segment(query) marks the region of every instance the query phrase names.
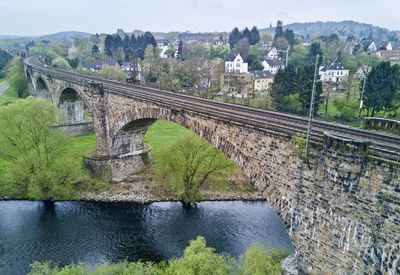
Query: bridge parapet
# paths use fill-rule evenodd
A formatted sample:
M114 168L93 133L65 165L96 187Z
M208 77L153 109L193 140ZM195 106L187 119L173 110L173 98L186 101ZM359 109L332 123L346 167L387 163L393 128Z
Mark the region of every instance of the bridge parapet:
M328 149L336 152L354 156L364 156L368 154L370 143L369 141L359 140L333 134L328 132L324 132L324 146Z
M381 130L397 134L400 134L400 121L386 118L368 117L363 118L364 124L364 128L367 129L372 129Z

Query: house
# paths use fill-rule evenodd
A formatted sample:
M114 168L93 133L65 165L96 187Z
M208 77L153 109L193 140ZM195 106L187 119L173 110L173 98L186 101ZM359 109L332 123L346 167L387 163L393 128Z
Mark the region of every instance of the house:
M319 74L322 82L340 82L348 78L349 73L349 69L346 69L342 64L338 63L332 63L332 64L320 66L319 70Z
M264 71L268 71L273 74L275 74L277 73L279 69L284 69L284 63L279 59L273 59L267 58L261 63L264 68Z
M228 73L248 73L248 63L245 63L239 53L237 54L229 53L225 59L225 72Z
M381 50L377 52L377 55L383 59L384 60L389 62L393 65L396 64L400 64L400 50Z
M226 37L225 39L221 36L220 35L218 39L215 39L214 44L214 45L218 46L222 46L227 44L226 41Z
M161 39L157 40L157 47L160 51L160 55L159 53L160 58L168 58L168 55L165 53L168 51L169 45L169 41L165 39Z
M274 80L274 76L271 72L267 71L255 71L253 72L254 78L254 92L263 92L267 91L270 87Z
M120 68L120 66L118 62L116 60L112 59L104 59L100 60L97 60L93 62L84 63L82 66L84 68L93 72L100 71L104 65L112 67L115 67Z
M361 45L364 49L364 50L372 52L375 52L379 49L378 48L376 44L373 40L368 39L364 39L361 41Z
M260 42L260 48L262 51L266 51L267 52L271 51L271 50L273 46L273 41L266 41L268 42L263 41L265 42Z
M386 50L390 51L394 49L393 48L391 42L385 41L381 43L379 49L377 50Z
M268 52L267 57L267 58L272 59L277 59L279 58L279 54L277 49L275 47L271 47L273 48Z
M126 74L128 82L133 82L142 80L141 79L141 69L140 65L137 60L134 60L130 62L124 62L121 67L125 74Z

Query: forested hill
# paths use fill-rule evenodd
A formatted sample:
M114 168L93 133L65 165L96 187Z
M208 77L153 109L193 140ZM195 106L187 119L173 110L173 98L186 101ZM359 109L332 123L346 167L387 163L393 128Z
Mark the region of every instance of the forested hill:
M313 38L324 35L326 36L336 32L339 36L346 37L353 34L356 38L369 37L372 35L373 39L382 40L395 40L396 33L385 28L378 27L371 24L361 23L353 21L347 20L349 21L331 22L323 22L319 21L317 22L295 23L284 25L284 29L289 28L293 30L296 34L304 37L304 38L308 37ZM274 33L275 28L267 28L266 30L271 33Z

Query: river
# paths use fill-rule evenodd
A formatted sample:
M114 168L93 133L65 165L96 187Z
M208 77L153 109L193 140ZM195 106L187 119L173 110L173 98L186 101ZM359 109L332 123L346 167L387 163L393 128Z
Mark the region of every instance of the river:
M259 243L272 247L293 250L292 246L283 224L271 205L263 201L252 202L238 201L202 202L197 204L197 208L186 208L177 202L164 202L145 205L132 203L65 202L50 203L27 201L0 201L0 274L26 274L32 262L50 260L62 265L74 262L86 262L90 264L96 264L103 261L136 260L140 259L158 261L181 255L189 240L201 235L205 237L208 245L213 247L219 252L224 252L238 257L253 243Z

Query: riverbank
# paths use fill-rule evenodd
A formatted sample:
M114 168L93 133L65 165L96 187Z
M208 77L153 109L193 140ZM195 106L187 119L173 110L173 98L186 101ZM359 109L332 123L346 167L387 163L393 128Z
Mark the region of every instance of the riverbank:
M179 201L179 197L173 194L170 194L160 189L156 182L151 174L145 175L134 175L121 182L110 184L106 190L94 193L92 192L83 193L77 196L77 200L85 201L108 202L132 202L148 204L154 202ZM231 201L244 200L246 201L265 200L261 193L251 185L245 186L241 184L237 185L231 183L228 190L213 190L209 188L202 189L202 197L197 201Z

